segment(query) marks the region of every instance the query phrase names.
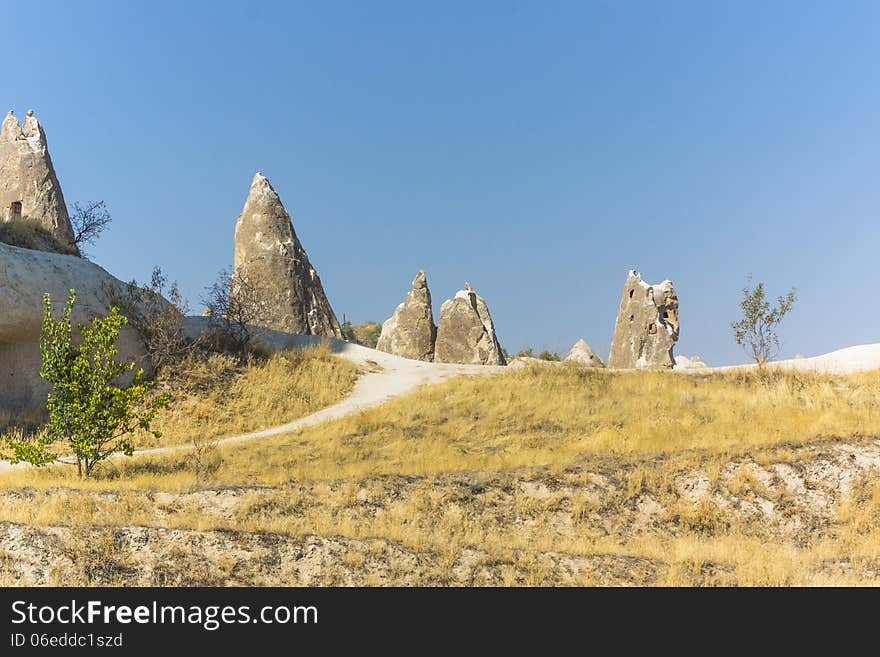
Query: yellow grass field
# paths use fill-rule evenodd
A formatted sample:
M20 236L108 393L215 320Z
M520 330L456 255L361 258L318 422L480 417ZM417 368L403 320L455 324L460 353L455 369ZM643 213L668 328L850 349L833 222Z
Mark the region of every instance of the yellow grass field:
M290 350L276 353L263 360L252 361L242 366L229 357L214 354L206 360L194 360L184 364L184 370L174 380L174 402L168 410L158 415L154 427L163 434L159 441L146 434L139 435L139 444L146 446L157 444L187 444L197 440L211 439L258 430L286 423L336 403L351 391L358 374L356 366L346 360L333 356L329 348L324 346L299 350Z
M360 414L269 439L217 449L197 467L189 451L157 459L131 458L105 465L93 481L80 481L66 468L14 472L0 478L0 534L29 535L32 545L56 543L48 571L11 554L0 562L0 582L59 583L517 585L804 585L877 584L880 580L880 371L842 377L788 372L684 375L668 372L600 372L574 367L536 367L489 377L463 377L429 387ZM95 540L102 550L76 549ZM172 559L183 560L178 569L167 570Z

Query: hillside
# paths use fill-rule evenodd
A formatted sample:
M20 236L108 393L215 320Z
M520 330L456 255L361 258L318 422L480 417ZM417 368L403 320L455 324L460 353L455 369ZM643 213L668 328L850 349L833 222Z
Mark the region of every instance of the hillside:
M500 585L579 584L876 584L880 573L880 440L880 416L873 407L880 389L880 371L845 376L798 372L738 372L695 376L651 372L611 373L568 367L534 367L490 377L458 377L357 414L284 435L219 448L215 469L196 475L191 452L114 461L93 482L80 482L61 469L7 473L0 482L0 544L6 551L0 577L3 583Z

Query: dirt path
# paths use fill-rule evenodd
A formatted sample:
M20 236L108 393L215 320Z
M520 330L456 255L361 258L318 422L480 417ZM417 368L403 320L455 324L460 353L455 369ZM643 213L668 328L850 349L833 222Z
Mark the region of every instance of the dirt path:
M269 437L356 413L379 405L393 398L405 395L420 386L439 382L461 374L486 374L502 372L504 367L472 365L439 364L410 360L339 340L329 340L334 353L367 369L367 373L360 376L349 396L334 405L288 423L256 432L222 438L217 443L225 445ZM189 448L188 444L138 451L138 455L158 455ZM293 346L300 347L316 345L322 340L311 336L296 336Z
M350 395L336 404L288 423L260 431L225 437L218 440L218 444L225 445L266 438L356 413L379 405L393 398L405 395L422 385L437 383L461 374L489 374L503 372L505 367L429 363L402 358L372 349L333 339L329 340L313 336L285 336L283 341L273 340L271 346L282 348L314 346L327 341L334 353L355 363L367 370L357 381ZM159 456L192 448L188 445L175 445L135 451L135 456ZM0 473L30 467L25 463L13 464L3 460L0 464Z
M428 363L406 359L343 341L312 336L295 336L278 332L261 336L264 346L273 349L314 346L327 342L335 354L359 365L367 370L357 381L351 394L336 404L285 424L260 431L221 438L218 443L223 445L262 439L353 414L379 405L393 398L405 395L422 385L437 383L461 374L482 375L503 372L506 367ZM856 372L880 367L880 343L847 348L817 357L774 362L772 367L787 368L841 374ZM164 455L191 448L188 444L135 451L135 455L144 456ZM748 369L755 365L735 366L680 370L688 373ZM3 460L0 464L0 473L30 466L22 463L15 465ZM514 367L526 366L530 361L552 366L558 364L529 359L514 363Z

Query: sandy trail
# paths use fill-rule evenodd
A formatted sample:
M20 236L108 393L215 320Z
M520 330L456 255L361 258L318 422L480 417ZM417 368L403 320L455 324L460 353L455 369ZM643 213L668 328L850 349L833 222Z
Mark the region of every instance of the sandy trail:
M473 365L437 364L411 360L335 339L322 339L328 343L335 354L369 370L359 377L350 395L334 405L288 423L256 432L226 437L218 440L218 444L231 444L274 436L326 421L343 417L380 405L393 398L405 395L422 385L433 384L461 374L486 374L504 372L504 367ZM314 336L292 336L286 347L294 346L298 348L319 345L323 340ZM138 455L158 455L191 448L185 445L137 451Z
M217 440L219 445L227 445L270 437L357 413L363 410L378 406L393 398L402 396L423 385L437 383L462 374L482 375L503 372L506 367L473 365L439 364L410 360L339 340L309 336L275 335L270 341L273 348L300 348L327 343L335 354L365 368L367 372L359 377L350 395L338 403L306 416L281 425L250 433L224 437ZM134 456L159 456L192 449L190 445L183 444L135 451ZM27 463L12 464L7 461L0 461L0 473L30 467ZM122 454L114 454L113 459Z
M326 421L343 417L380 405L393 398L402 396L421 386L440 382L458 375L481 375L501 373L509 368L497 366L439 364L410 360L336 339L274 333L260 336L269 348L301 348L326 343L335 354L363 367L367 370L357 381L350 395L336 404L285 424L260 431L220 438L217 444L226 445L261 439L293 431ZM819 356L773 362L769 367L812 371L835 374L846 374L880 368L880 343L850 347ZM136 456L157 456L192 449L188 444L135 451ZM675 368L677 372L694 373L754 368L755 364L689 369ZM30 467L27 463L12 464L3 460L0 464L0 473Z

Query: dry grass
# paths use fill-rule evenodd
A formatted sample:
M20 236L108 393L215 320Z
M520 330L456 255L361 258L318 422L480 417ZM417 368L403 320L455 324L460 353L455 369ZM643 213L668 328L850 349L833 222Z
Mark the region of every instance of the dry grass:
M22 411L15 412L0 410L0 435L7 434L11 434L19 438L29 436L40 431L45 424L47 419L47 413L45 409L36 409L32 410Z
M186 361L171 383L174 397L171 407L157 416L154 427L162 433L161 444L178 444L259 430L292 421L340 401L351 391L358 373L355 365L334 355L327 346L297 350L288 350L242 365L231 357L220 355ZM158 442L150 436L142 433L137 440L142 445L152 445Z
M229 356L217 354L186 360L174 373L173 378L160 381L155 393L171 390L174 403L156 416L153 427L161 433L160 439L139 429L133 439L138 448L172 445L193 445L193 453L187 455L189 468L215 470L221 454L214 448L215 441L225 436L254 431L292 421L338 402L349 394L358 376L358 368L350 362L333 355L327 345L279 352L264 358L255 358L244 364ZM0 435L12 438L34 437L40 433L46 418L45 410L24 414L0 413ZM57 442L50 447L57 453L68 455L69 449L65 443ZM100 464L108 472L118 472L113 464ZM54 476L67 476L67 472L56 469Z
M41 225L38 221L30 219L18 219L0 223L0 242L27 249L38 250L68 255L77 255L76 247L61 242L48 230Z
M761 448L839 436L880 435L880 371L846 378L803 373L740 373L693 377L657 372L612 374L571 367L522 370L495 377L467 377L432 386L372 410L294 434L268 440L225 454L226 465L218 475L226 483L275 483L292 480L332 479L381 474L432 475L460 471L493 471L527 467L570 468L596 456L672 454L705 451L727 458Z
M805 585L876 584L880 579L880 443L870 436L880 435L880 371L842 378L800 373L732 373L690 377L664 373L606 373L566 367L524 370L495 377L462 378L427 388L375 409L284 436L221 449L222 461L208 478L197 482L187 455L117 461L94 482L78 482L61 469L13 473L0 481L0 521L36 526L168 528L221 540L222 532L271 537L279 551L319 536L327 553L321 566L285 574L284 582L328 584L506 584ZM217 566L209 581L219 583L271 582L270 569L245 576ZM77 580L84 566L70 562L65 581ZM104 582L127 573L124 563ZM211 557L187 555L193 565Z

